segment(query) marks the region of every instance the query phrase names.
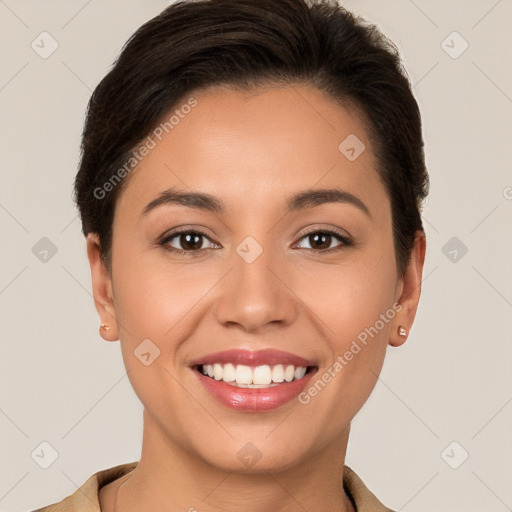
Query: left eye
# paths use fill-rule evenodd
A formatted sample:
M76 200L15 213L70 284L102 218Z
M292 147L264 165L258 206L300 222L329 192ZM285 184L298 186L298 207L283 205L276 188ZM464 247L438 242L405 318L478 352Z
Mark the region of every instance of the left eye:
M340 246L346 246L350 245L350 240L346 237L340 234L330 231L315 231L307 234L302 237L301 240L307 240L312 247L304 247L310 250L324 252L328 252L329 250L338 248ZM332 242L337 240L339 242L336 246L332 247L330 246Z

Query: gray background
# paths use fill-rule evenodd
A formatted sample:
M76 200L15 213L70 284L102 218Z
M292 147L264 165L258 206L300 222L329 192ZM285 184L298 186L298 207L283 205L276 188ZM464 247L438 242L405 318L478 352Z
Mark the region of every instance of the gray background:
M512 0L435 0L351 1L343 4L374 22L400 47L422 112L431 191L424 213L428 244L423 293L417 318L408 342L400 349L390 349L375 391L354 421L347 460L382 502L399 511L512 511L512 388L511 384L512 242L512 206L511 141L512 83L511 56ZM98 333L98 318L93 304L85 244L71 197L85 107L91 93L133 31L168 5L165 1L0 0L0 152L1 174L0 205L1 241L0 309L1 313L0 402L0 511L20 512L54 502L75 491L94 471L139 459L142 435L142 409L125 375L119 344L103 342ZM59 44L53 55L41 58L54 44L45 31ZM40 443L48 442L59 455L51 465L51 448Z

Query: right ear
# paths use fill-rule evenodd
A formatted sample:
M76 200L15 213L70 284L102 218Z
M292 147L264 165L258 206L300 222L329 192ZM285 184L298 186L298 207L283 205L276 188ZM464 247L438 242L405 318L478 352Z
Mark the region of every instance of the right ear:
M113 294L113 290L111 277L100 255L100 244L98 235L95 233L89 233L86 238L87 250L87 254L91 271L92 287L95 306L100 318L100 324L104 324L111 328L108 330L101 327L99 329L100 334L105 341L117 341L119 337Z

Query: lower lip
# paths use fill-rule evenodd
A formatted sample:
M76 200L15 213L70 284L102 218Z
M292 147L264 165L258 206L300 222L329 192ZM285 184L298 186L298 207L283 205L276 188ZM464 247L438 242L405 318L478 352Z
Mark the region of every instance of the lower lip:
M200 372L194 369L200 380L207 390L219 401L232 409L247 412L260 412L275 409L288 402L299 395L316 371L316 369L312 369L300 379L267 388L244 388L233 386L220 380L219 381L204 375Z

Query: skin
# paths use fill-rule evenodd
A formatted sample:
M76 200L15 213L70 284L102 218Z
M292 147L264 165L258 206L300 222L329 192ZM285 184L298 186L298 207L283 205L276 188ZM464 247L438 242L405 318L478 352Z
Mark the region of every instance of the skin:
M193 94L199 104L133 170L116 206L113 228L112 275L100 259L97 235L88 234L87 247L95 302L101 321L112 326L110 331L99 330L105 341L120 340L124 362L132 386L144 406L143 447L137 469L103 487L99 492L102 511L115 511L176 510L264 512L269 510L296 511L355 510L341 484L350 424L374 388L388 345L399 346L407 339L398 335L398 326L411 327L419 301L425 252L425 234L418 231L409 264L403 277L398 276L393 241L390 199L376 170L377 164L361 118L309 85L269 86L243 93L215 86ZM305 406L295 399L274 410L257 413L235 411L214 400L201 385L188 362L213 352L235 348L254 350L272 348L290 352L316 362L319 378L365 329L398 302L403 309ZM226 212L219 214L179 205L164 205L141 217L143 208L167 188L208 193L225 203ZM370 214L349 203L331 202L285 214L285 199L300 190L339 187L360 198ZM165 249L158 241L178 225L206 232L192 256L182 256ZM366 150L352 163L337 148L350 133L365 143ZM150 366L144 366L132 352L148 337L162 351ZM322 246L304 234L338 228L355 242L345 246L334 237ZM263 253L249 265L235 249L249 235L263 248ZM261 460L247 468L236 454L249 441L261 452ZM178 235L166 245L183 250L189 248Z

